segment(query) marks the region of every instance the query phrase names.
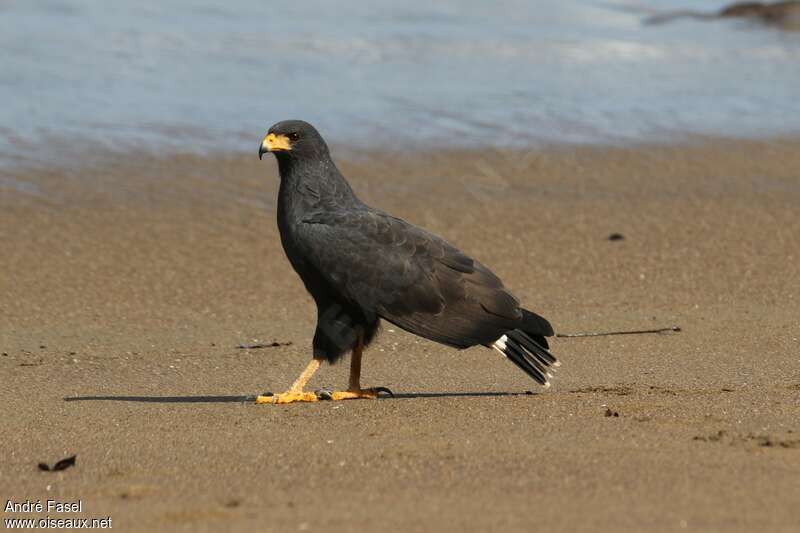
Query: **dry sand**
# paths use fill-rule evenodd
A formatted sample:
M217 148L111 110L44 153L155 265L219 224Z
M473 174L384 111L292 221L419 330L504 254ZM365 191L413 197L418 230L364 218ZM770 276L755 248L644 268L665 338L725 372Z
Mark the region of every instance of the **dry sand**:
M179 530L206 531L578 531L798 531L800 513L800 140L749 142L699 139L684 147L546 149L529 152L351 154L341 167L364 200L439 233L495 270L528 306L549 318L560 333L680 325L682 333L555 340L552 349L564 362L551 389L544 392L508 362L483 347L460 352L413 337L388 324L364 361L364 384L392 387L398 399L256 407L246 396L285 388L309 359L315 309L281 251L275 225L276 164L251 157L93 155L81 169L52 167L6 173L0 195L0 369L2 412L0 492L4 500L82 500L84 517L112 516L114 529L126 531ZM312 386L344 386L347 364L322 368ZM77 453L77 466L60 472L39 472L36 463L53 461ZM237 349L253 340L292 344L259 349ZM607 240L616 231L626 239Z

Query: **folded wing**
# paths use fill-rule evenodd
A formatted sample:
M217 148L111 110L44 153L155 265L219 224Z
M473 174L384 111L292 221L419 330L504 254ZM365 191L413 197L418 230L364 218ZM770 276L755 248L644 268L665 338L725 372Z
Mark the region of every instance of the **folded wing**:
M490 344L523 321L523 312L518 301L492 272L439 237L380 211L365 209L356 211L312 213L304 217L298 229L299 244L306 262L329 284L329 289L346 301L353 302L410 332L452 346L462 348L479 344ZM542 335L553 334L543 330Z

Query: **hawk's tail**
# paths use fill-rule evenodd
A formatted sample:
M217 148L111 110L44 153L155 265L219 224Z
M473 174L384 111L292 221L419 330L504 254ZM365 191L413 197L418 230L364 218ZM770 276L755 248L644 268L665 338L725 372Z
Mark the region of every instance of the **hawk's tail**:
M518 328L507 332L492 344L492 348L498 350L533 379L545 387L550 387L549 380L552 376L551 369L560 365L555 356L548 351L549 346L545 336L553 336L553 329L547 320L535 314L523 309L523 324Z

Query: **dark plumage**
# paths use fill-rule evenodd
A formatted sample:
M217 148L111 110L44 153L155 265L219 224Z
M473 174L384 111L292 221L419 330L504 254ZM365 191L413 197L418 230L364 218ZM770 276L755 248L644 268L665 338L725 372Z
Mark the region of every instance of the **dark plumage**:
M266 151L275 152L281 179L278 201L278 224L282 243L289 260L318 306L318 321L313 343L315 358L333 362L347 352L359 347L359 338L366 346L374 337L382 318L414 334L457 348L483 345L497 349L539 383L547 385L548 367L559 364L549 352L546 337L554 334L547 320L521 307L519 302L489 269L437 236L363 203L357 197L330 157L327 145L317 131L307 122L293 120L278 123L271 128L259 151L259 158Z

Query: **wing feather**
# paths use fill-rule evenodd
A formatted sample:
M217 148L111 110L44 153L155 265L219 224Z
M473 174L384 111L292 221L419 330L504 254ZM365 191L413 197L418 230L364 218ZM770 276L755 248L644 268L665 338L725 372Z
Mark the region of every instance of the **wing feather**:
M383 318L413 333L457 347L491 343L510 328L515 327L523 317L518 301L492 272L439 237L399 219L376 210L363 209L358 211L313 213L303 218L298 236L306 261L314 267L340 297L373 311Z

